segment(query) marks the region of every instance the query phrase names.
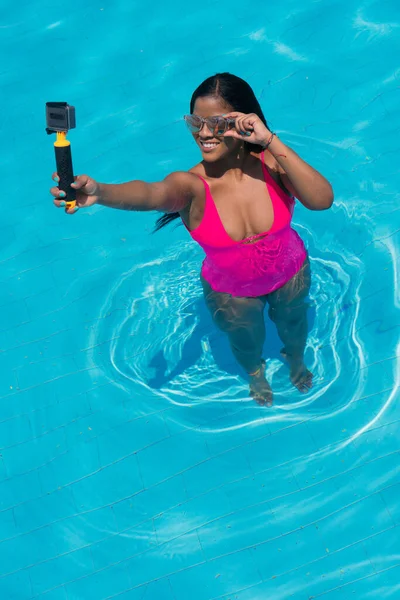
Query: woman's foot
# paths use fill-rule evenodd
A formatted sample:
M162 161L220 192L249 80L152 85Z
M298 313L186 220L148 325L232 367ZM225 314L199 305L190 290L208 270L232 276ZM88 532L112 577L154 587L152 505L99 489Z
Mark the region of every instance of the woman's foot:
M287 354L283 348L281 354L284 359L288 362L290 370L290 379L293 385L302 393L307 393L311 389L313 384L312 379L313 379L313 375L306 367L303 360L293 359L289 356Z
M265 371L266 365L265 360L262 359L260 369L255 373L249 376L250 384L249 382L250 391L249 395L254 398L254 399L259 405L264 406L271 407L273 403L273 395L272 390L268 382L265 377Z

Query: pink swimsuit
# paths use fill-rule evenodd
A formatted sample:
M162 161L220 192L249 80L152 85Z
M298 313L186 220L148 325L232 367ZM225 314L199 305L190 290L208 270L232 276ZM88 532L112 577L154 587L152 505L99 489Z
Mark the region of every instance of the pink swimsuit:
M202 178L206 192L204 215L199 226L189 232L193 239L202 247L206 254L202 268L202 275L214 291L228 293L234 296L256 297L270 293L281 287L299 271L303 264L307 254L303 241L291 227L291 223L295 200L284 192L271 176L264 162L264 153L262 159L262 167L266 184L272 203L274 218L272 228L268 231L238 242L234 240L225 231L214 202L207 182ZM252 243L247 243L258 238L262 238Z

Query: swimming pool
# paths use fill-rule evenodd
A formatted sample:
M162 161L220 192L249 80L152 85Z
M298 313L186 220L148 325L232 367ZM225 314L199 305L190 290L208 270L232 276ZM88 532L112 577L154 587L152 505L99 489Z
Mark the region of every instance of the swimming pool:
M0 597L9 600L175 600L335 599L400 598L399 490L399 343L400 321L399 274L400 217L398 198L399 67L398 58L399 26L395 1L289 1L269 6L258 0L244 9L242 2L155 3L147 11L137 2L90 2L8 4L1 28L3 111L3 203L1 233L0 394ZM309 249L313 271L311 329L306 357L317 382L307 397L290 388L273 327L267 329L268 373L277 396L274 409L262 409L247 397L246 384L223 339L212 324L203 304L198 276L202 254L181 226L151 236L155 215L91 208L70 218L53 208L48 191L54 163L52 141L44 133L44 103L64 99L77 107L77 129L71 133L75 170L112 183L137 178L154 181L177 169L189 169L199 158L181 120L193 89L207 76L223 69L246 78L254 88L271 123L284 140L333 182L337 200L330 212L312 213L298 205L294 221Z

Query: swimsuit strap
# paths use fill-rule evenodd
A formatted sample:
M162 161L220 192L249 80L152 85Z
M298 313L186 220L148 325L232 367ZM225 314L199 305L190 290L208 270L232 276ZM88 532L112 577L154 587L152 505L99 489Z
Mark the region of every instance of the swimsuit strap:
M274 221L271 229L269 233L272 233L289 224L290 224L292 214L294 206L294 199L286 193L272 176L265 162L265 149L262 153L262 160L261 160L265 181L271 200L274 212Z
M203 218L197 228L193 229L191 233L192 237L197 238L197 234L203 231L207 231L207 238L211 239L218 245L225 245L234 243L226 232L217 210L208 182L200 175L196 174L203 182L206 194Z

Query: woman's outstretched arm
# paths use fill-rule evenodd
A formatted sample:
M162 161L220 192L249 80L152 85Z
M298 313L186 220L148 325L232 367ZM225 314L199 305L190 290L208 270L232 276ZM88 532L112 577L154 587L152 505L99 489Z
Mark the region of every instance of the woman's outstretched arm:
M184 209L191 201L195 194L195 188L199 186L198 178L193 174L186 172L174 172L161 181L153 183L149 183L139 180L135 180L121 184L99 184L98 192L99 196L98 204L109 207L127 210L142 211L156 210L164 212L178 212Z
M65 209L68 214L74 214L79 208L91 206L95 204L126 210L147 211L155 210L165 212L178 212L185 209L196 195L202 191L202 183L194 174L186 172L174 172L159 182L149 183L139 180L135 180L120 184L111 184L99 183L86 175L76 177L73 186L76 190L76 208ZM58 207L65 208L65 192L54 186L50 191L55 199L54 204ZM53 180L58 182L58 175L54 172Z

